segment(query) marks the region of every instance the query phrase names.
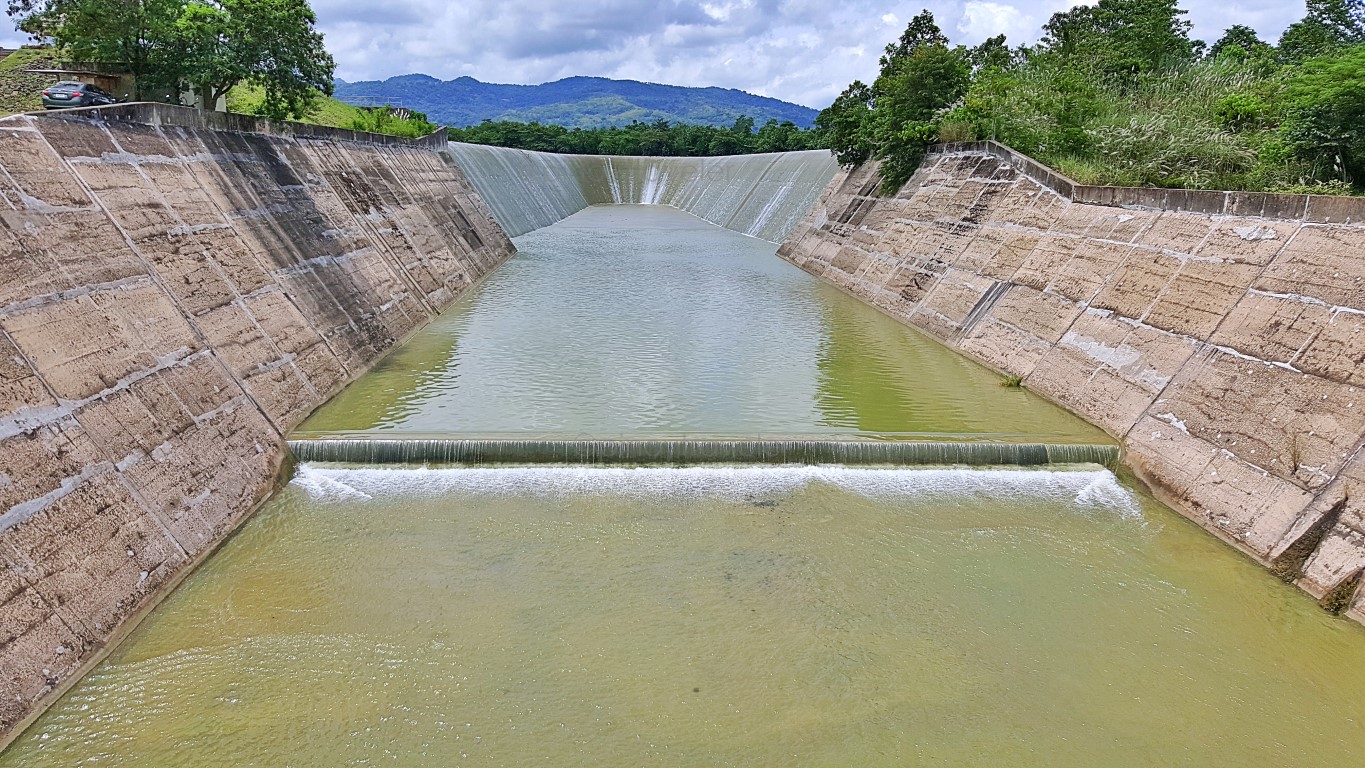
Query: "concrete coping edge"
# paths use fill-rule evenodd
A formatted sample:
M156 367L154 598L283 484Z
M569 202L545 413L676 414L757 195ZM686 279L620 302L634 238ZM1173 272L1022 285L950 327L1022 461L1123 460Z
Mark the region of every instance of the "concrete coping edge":
M978 141L939 144L929 147L930 154L972 153L987 154L1001 158L1017 170L1072 202L1129 208L1145 208L1206 214L1296 220L1310 223L1365 224L1365 197L1230 191L1084 185L1009 147L994 141Z
M152 102L134 102L115 105L23 113L28 116L49 119L97 120L240 133L250 133L281 137L353 142L390 146L411 147L442 151L449 145L444 125L425 137L413 139L317 125L273 120L239 113L208 111L196 108Z

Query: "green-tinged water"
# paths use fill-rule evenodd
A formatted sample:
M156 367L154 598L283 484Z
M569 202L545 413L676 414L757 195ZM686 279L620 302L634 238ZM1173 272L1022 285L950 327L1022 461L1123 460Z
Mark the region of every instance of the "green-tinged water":
M1104 471L775 469L340 469L304 465L297 479L145 623L132 638L0 759L3 766L321 766L360 765L753 766L1195 766L1358 765L1365 757L1365 633L1315 606L1212 538L1160 507L1141 503Z
M675 210L591 207L557 225L519 238L520 256L314 416L304 437L334 436L313 458L468 462L474 466L411 467L302 462L292 481L115 651L0 757L0 766L528 766L1204 766L1359 765L1365 758L1365 635L1166 508L1138 495L1100 465L1057 462L1111 460L1112 441L1072 416L781 262L770 244L712 226ZM511 450L526 461L769 462L768 466L479 466L506 460ZM1035 468L853 468L824 461L1045 463Z
M1001 378L774 256L775 244L736 234L679 211L655 205L587 208L554 226L516 238L520 253L464 299L309 419L302 432L422 433L509 436L603 437L697 435L729 437L902 434L923 437L972 437L1034 442L1111 442L1103 433L1026 390L1000 387Z

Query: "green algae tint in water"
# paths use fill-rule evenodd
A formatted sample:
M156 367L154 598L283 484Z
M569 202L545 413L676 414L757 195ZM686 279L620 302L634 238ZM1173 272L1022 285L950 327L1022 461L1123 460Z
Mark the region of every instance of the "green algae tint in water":
M1048 442L1110 442L1100 431L1025 390L1001 388L999 377L774 256L775 244L734 233L677 210L654 206L591 207L553 226L516 238L520 253L472 293L322 409L303 426L305 431L335 432L609 436L699 434L717 436L903 434L981 436Z
M798 469L327 469L304 465L295 481L158 610L134 636L25 735L0 763L31 768L91 763L115 766L555 765L1164 766L1358 765L1365 756L1365 632L1329 616L1203 532L1157 506L1141 504L1106 472Z

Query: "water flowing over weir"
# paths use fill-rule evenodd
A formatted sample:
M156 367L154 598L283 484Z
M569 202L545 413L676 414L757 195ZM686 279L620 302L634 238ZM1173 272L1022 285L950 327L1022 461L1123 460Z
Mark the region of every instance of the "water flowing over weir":
M511 237L554 224L589 205L614 204L668 205L683 210L730 230L777 243L801 220L838 168L830 152L822 150L739 156L693 158L563 155L453 142L448 150Z
M908 441L758 440L645 440L377 439L290 439L289 446L300 461L364 464L470 464L668 465L721 464L767 465L818 464L905 466L915 465L1036 466L1055 464L1115 464L1119 449L1114 445Z

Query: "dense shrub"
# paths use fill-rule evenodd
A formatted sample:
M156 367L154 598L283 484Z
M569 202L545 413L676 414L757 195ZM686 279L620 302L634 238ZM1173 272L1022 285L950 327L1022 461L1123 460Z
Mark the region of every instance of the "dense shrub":
M842 163L851 165L873 156L882 160L887 190L899 185L912 173L929 142L991 139L1000 141L1053 166L1083 183L1338 193L1365 188L1365 3L1361 0L1309 0L1306 18L1289 28L1276 46L1260 40L1251 28L1235 25L1210 47L1189 38L1189 26L1175 0L1102 0L1053 15L1038 45L1010 50L999 37L975 48L950 47L927 11L916 18L901 39L888 47L879 78L871 87L856 83L817 119Z

